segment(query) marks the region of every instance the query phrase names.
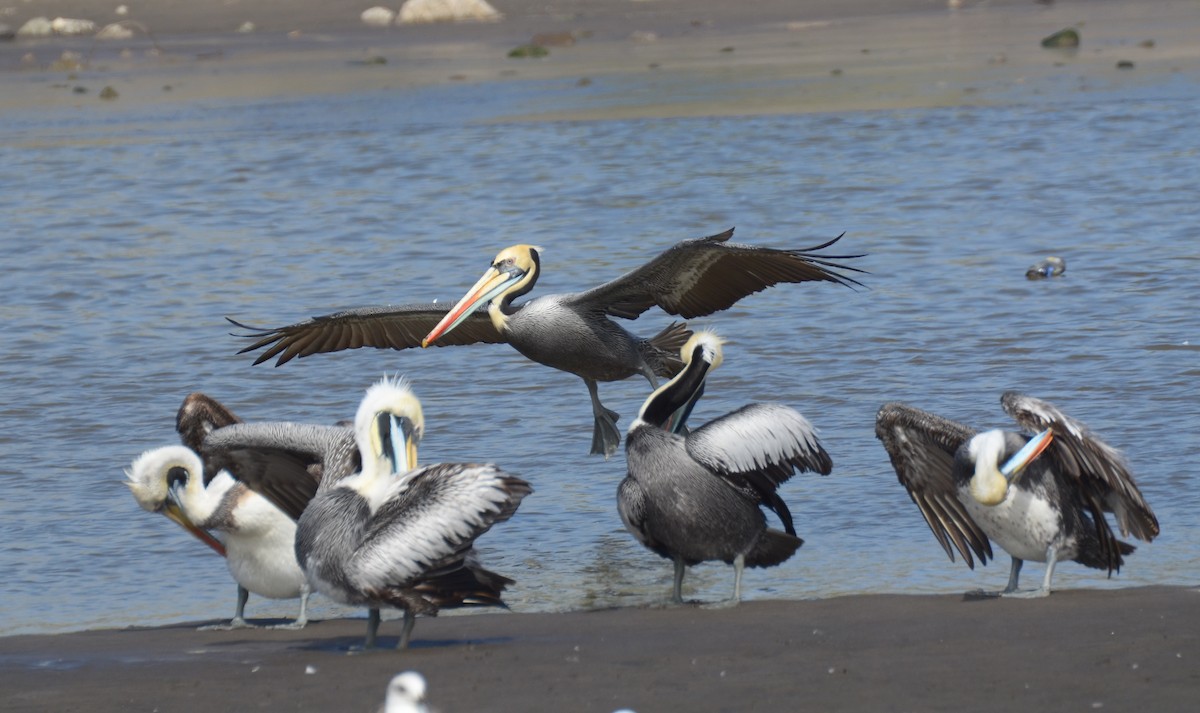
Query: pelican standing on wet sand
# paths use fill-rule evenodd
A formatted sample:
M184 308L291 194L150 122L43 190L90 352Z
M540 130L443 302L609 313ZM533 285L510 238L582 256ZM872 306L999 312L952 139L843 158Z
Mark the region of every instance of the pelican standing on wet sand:
M621 380L640 373L656 388L659 376L672 377L682 368L676 354L689 335L685 324L672 324L650 339L636 337L610 317L633 319L655 305L669 314L691 319L727 309L742 298L776 284L823 281L852 287L860 282L831 270L835 261L862 257L858 255L816 255L842 237L804 250L776 249L731 243L732 229L706 238L683 241L621 277L584 292L541 296L514 306L513 300L530 292L540 276L540 249L530 245L515 245L501 251L474 287L450 309L436 305L410 305L358 308L319 317L280 328L260 330L229 320L253 332L245 336L256 340L239 354L265 348L255 365L277 356L276 367L296 357L363 347L402 349L432 345L442 346L507 342L532 361L580 376L589 390L595 422L591 452L609 457L619 445L618 414L600 404L597 382ZM864 272L856 268L838 265L847 271Z
M504 606L500 594L513 581L479 566L472 543L493 525L509 519L532 489L528 483L489 464L438 464L414 469L424 421L420 403L404 381L385 379L369 388L357 411L353 431L353 452L341 436L329 437L300 424L276 424L269 430L231 427L207 439L233 451L232 443L261 467L231 468L232 473L277 502L301 501L295 545L297 558L312 588L345 605L370 607L365 647L374 646L382 606L404 610L403 629L397 648L407 648L416 615L436 615L439 609L463 606ZM320 455L322 475L317 481L302 467L287 467L290 454L301 452ZM302 492L315 485L315 493L306 501Z
M775 567L790 558L803 542L796 534L790 512L776 489L798 470L830 474L832 463L809 422L795 410L780 404L753 403L713 420L684 436L686 421L704 389L706 376L722 362L722 341L710 331L694 333L682 350L684 368L676 377L649 395L625 439L629 472L618 488L618 509L625 526L645 547L674 562L673 602L682 603L682 584L686 567L703 561L720 560L735 566L734 604L739 601L743 567ZM778 514L785 531L768 528L760 505Z
M250 592L269 598L280 599L301 598L300 613L296 620L281 628L301 628L305 625L309 590L294 555L294 522L263 498L232 479L228 473L207 470L197 452L208 433L241 421L231 411L214 399L197 392L186 397L177 414L176 429L185 445L163 447L144 452L127 471L127 483L139 504L148 511L163 513L224 556L227 566L237 585L237 605L234 617L226 624L202 628L225 629L254 627L243 617ZM209 531L220 532L223 542L216 540Z
M243 616L249 591L270 599L300 599L300 612L293 622L269 628L300 629L307 624L307 606L310 590L294 553L295 522L267 500L233 479L226 471L221 471L206 486L203 481L204 465L198 455L189 448L173 445L148 451L136 460L131 469L131 480L164 482L170 503L195 527L222 534L228 569L240 588L236 614L228 624L205 628L225 629L254 628Z
M876 433L886 449L898 477L951 560L955 560L951 544L973 569L972 550L982 563L993 557L989 539L1013 557L1009 580L1001 596L1038 597L1049 595L1056 563L1069 560L1110 573L1117 571L1135 547L1116 538L1103 513L1113 512L1122 534L1149 542L1160 533L1158 521L1141 494L1121 454L1050 403L1011 391L1001 396L1002 407L1026 432L992 430L981 432L942 417L898 403L884 404L877 414ZM1038 590L1018 591L1019 574L1025 560L1047 563L1043 584Z

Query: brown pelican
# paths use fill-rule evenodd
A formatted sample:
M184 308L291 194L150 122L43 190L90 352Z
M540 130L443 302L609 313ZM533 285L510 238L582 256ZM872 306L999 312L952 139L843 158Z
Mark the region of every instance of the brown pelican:
M658 554L674 561L673 602L682 603L681 587L686 567L703 561L720 560L735 565L734 604L739 600L743 566L770 567L786 561L804 543L796 534L790 512L776 489L797 470L829 474L833 465L809 422L798 412L780 404L756 403L741 407L684 435L687 417L703 392L706 376L722 362L721 340L712 332L696 332L683 348L684 370L646 399L626 438L628 474L618 488L618 509L625 526L639 542ZM779 515L785 531L768 528L760 505Z
M238 584L238 604L235 616L228 624L205 628L228 629L254 627L244 619L244 609L250 592L272 599L300 599L300 611L294 622L271 628L300 629L307 624L307 606L310 590L296 559L294 548L296 523L271 503L222 470L208 483L204 484L204 465L198 455L188 447L175 445L149 450L133 462L130 479L145 482L165 483L168 501L190 525L222 534L228 570Z
M388 606L404 610L404 625L397 648L407 648L416 615L435 615L440 608L481 605L504 606L500 594L512 581L477 564L472 542L496 523L509 519L532 487L491 464L439 464L416 468L417 446L425 425L420 404L404 381L385 379L369 388L356 414L351 440L339 433L345 429L286 424L237 425L212 433L205 448L221 450L240 462L229 471L299 517L295 545L296 556L312 588L341 603L370 607L366 647L373 647L380 620L379 607ZM319 460L321 477L313 477L308 458Z
M609 457L619 444L618 415L600 404L597 382L621 380L640 373L656 388L658 376L671 377L682 367L675 354L688 336L686 325L672 324L650 340L633 335L609 317L633 319L655 305L667 313L688 318L703 316L728 308L742 298L776 284L821 281L850 286L861 284L830 269L837 261L861 255L816 255L842 237L804 250L776 249L730 243L733 229L709 237L679 242L646 264L618 278L584 292L541 296L515 306L511 302L531 291L540 275L540 249L529 245L515 245L500 252L477 284L451 309L436 305L410 305L359 308L314 318L284 327L260 330L229 320L253 332L245 336L256 340L238 353L265 348L255 365L277 356L276 367L296 357L368 346L399 349L435 344L440 346L507 342L530 360L580 376L589 390L595 422L591 452ZM486 304L486 314L476 310Z
M981 432L933 414L898 403L886 403L878 412L875 432L889 454L894 469L940 544L953 562L952 544L973 569L972 550L982 563L993 557L989 538L1013 557L1009 580L1001 595L1025 597L1048 596L1055 565L1070 559L1092 568L1117 571L1135 547L1116 539L1103 513L1113 512L1122 534L1150 542L1160 531L1157 519L1143 498L1121 454L1050 403L1010 391L1001 396L1002 407L1027 433L993 430ZM1024 560L1048 563L1041 589L1018 592L1019 573Z

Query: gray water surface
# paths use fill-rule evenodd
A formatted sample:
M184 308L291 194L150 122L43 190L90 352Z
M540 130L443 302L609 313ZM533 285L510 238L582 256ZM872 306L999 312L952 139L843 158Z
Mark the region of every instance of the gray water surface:
M998 396L1009 387L1051 400L1125 451L1163 530L1113 577L1069 563L1054 580L1062 589L1197 581L1200 336L1200 201L1197 194L1200 101L1186 94L1096 96L1043 105L781 116L555 123L484 122L536 98L536 82L250 103L204 103L129 111L17 114L0 126L3 277L0 420L0 635L229 617L235 590L222 561L164 518L141 512L122 483L122 470L144 449L175 443L173 415L186 393L203 389L245 418L329 422L351 416L364 389L385 374L406 374L423 400L428 423L421 460L493 460L535 484L516 517L479 540L488 567L518 580L506 598L516 612L659 604L669 592L671 565L638 545L622 528L614 503L625 460L587 456L592 416L581 380L526 361L505 345L395 352L363 349L254 368L223 316L274 326L352 305L459 298L503 246L524 241L544 247L540 294L585 288L615 277L678 241L735 227L740 241L780 247L814 245L845 231L839 250L864 253L865 290L807 284L771 289L694 324L727 336L726 357L692 418L696 424L750 401L775 400L797 407L817 425L836 466L831 476L798 475L781 489L806 545L784 566L748 572L743 593L750 599L812 598L864 592L956 592L1004 585L1008 559L972 571L945 557L893 473L872 429L876 408L899 399L980 427L1009 425ZM709 563L689 573L684 595L710 601L728 596L733 572ZM601 385L601 396L627 427L649 390L644 380ZM1067 258L1065 278L1026 282L1024 268L1051 253ZM250 616L292 616L295 603L251 599ZM651 311L632 326L651 335L671 318ZM317 618L352 613L323 600L313 604ZM1029 566L1025 581L1040 581L1041 565Z

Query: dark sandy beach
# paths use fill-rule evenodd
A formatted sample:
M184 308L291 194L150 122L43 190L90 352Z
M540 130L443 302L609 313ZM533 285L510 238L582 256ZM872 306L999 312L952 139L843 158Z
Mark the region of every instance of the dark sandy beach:
M1153 587L1106 591L1060 591L1043 600L967 600L960 596L867 595L798 602L749 602L735 608L630 609L558 614L494 614L420 619L410 651L346 652L361 641L364 620L321 621L300 632L259 631L197 632L189 624L168 628L0 638L0 687L4 710L173 711L256 710L369 711L381 703L386 682L398 671L414 669L428 677L431 701L443 711L612 711L626 706L639 711L1068 711L1193 710L1200 692L1200 593L1191 588ZM382 643L394 644L398 622L384 622Z
M301 631L199 632L194 625L0 638L0 710L64 711L375 710L393 673L415 668L429 680L431 702L444 711L736 711L759 710L872 711L1189 711L1200 702L1200 593L1190 587L1058 591L1043 601L966 600L961 596L860 595L813 601L753 601L734 608L629 609L555 614L497 613L420 620L410 651L353 651L365 631L362 619L318 622ZM1145 82L1200 71L1200 3L1056 2L1047 7L1028 0L967 1L955 12L942 0L768 0L733 4L715 0L494 0L506 19L486 25L375 29L363 27L358 13L376 3L314 0L159 0L130 6L130 17L146 24L163 53L150 54L147 38L101 45L80 37L0 42L0 110L100 107L99 88L114 85L121 99L105 106L367 90L447 82L653 74L729 87L703 102L662 99L653 105L608 104L583 108L568 103L545 119L852 110L1052 99L1055 91L1086 91L1118 82ZM15 28L34 15L113 21L118 0L29 0L0 21ZM540 33L578 33L579 41L535 62L506 61L503 53ZM1084 46L1072 55L1041 50L1039 38L1068 25L1083 24ZM769 80L784 74L812 78L803 95L740 87L747 78ZM81 52L85 65L56 66L65 50ZM67 75L91 90L81 95L62 88ZM397 622L383 626L384 644L396 641ZM948 566L930 542L930 567ZM252 35L234 32L247 20L257 27ZM387 60L376 67L360 61L375 55ZM1120 59L1135 63L1133 72L1116 69ZM88 592L80 592L77 606L88 607Z

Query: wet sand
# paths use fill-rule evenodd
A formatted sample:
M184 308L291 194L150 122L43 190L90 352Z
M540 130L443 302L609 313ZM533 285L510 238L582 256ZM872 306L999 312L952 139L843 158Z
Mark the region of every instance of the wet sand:
M363 619L317 622L302 631L199 632L187 625L165 628L0 638L0 688L4 710L173 711L251 710L371 711L381 703L386 682L398 671L414 669L428 677L431 701L443 711L611 711L627 706L639 711L838 711L1191 710L1200 691L1200 592L1191 588L1151 587L1119 590L1062 590L1043 600L973 600L958 596L862 595L811 601L746 603L735 608L626 609L558 614L504 613L419 619L410 650L351 651L365 631ZM399 622L389 620L381 629L383 645L394 645Z
M1175 81L1200 74L1200 4L1178 0L1156 0L1148 4L1105 0L1040 4L1027 0L966 1L959 10L931 0L816 2L757 0L752 4L671 0L519 0L495 3L506 14L502 22L368 28L357 17L365 5L282 0L166 0L132 8L128 17L144 22L153 35L113 41L61 37L0 42L0 108L130 108L142 103L178 103L211 99L249 100L462 83L563 80L535 109L515 105L496 118L538 120L788 113L1062 101L1074 94ZM110 0L32 0L18 6L19 14L0 20L16 28L31 14L90 18L101 24L116 19ZM1067 26L1080 28L1083 43L1078 50L1045 50L1040 39ZM510 60L506 53L539 35L550 37L548 57ZM256 23L252 34L234 31L244 20ZM117 91L117 100L99 99L105 86ZM554 44L568 34L575 40L569 47Z

